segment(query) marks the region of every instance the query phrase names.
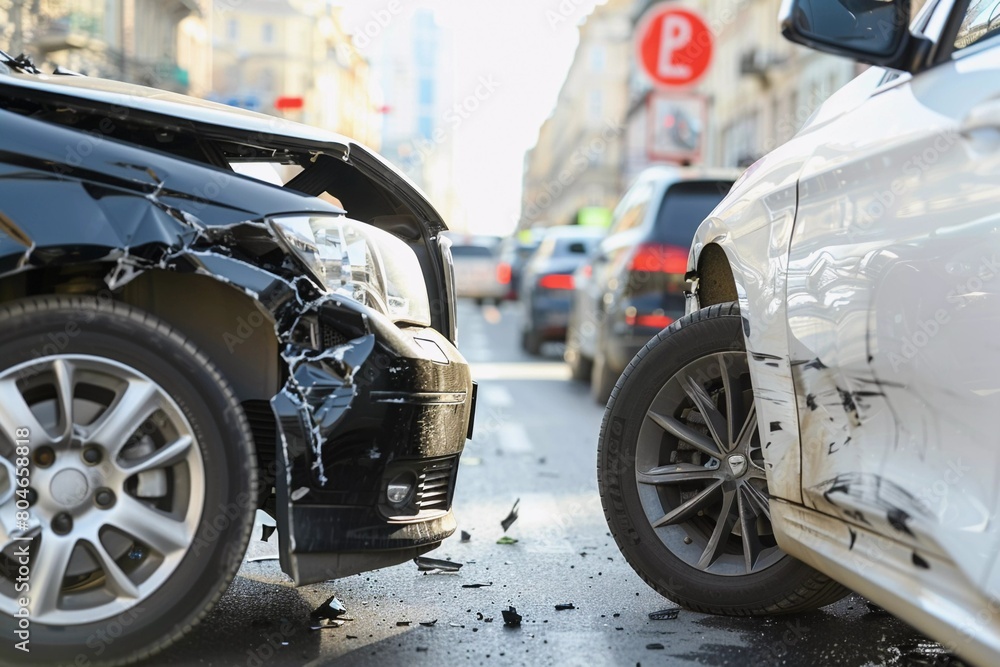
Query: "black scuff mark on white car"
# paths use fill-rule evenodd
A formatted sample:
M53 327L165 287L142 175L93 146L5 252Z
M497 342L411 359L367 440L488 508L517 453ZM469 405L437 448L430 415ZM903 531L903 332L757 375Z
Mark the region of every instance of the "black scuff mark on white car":
M887 519L890 525L898 532L906 533L911 536L915 536L909 527L908 523L912 517L906 511L899 508L890 508L887 513Z
M930 569L930 564L916 552L912 552L912 561L915 566L922 569Z
M901 486L878 475L867 473L843 473L814 487L821 492L825 500L833 506L840 509L844 517L861 521L870 525L870 521L865 519L861 507L884 513L887 523L895 530L915 538L915 533L909 528L915 516L930 521L933 516L931 511L917 498Z
M849 527L848 529L850 537L849 550L853 550L857 537L857 532Z
M769 427L770 432L782 431L782 427L780 421L771 421Z

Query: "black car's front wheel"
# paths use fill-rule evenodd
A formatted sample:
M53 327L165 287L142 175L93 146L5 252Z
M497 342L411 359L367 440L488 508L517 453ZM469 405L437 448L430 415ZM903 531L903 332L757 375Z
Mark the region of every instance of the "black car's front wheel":
M684 606L702 612L731 615L775 614L802 611L832 603L848 593L845 588L780 550L771 529L768 487L739 309L734 303L715 306L686 316L651 340L630 364L613 391L601 430L598 465L599 486L606 518L618 544L629 563L657 591Z
M240 563L249 536L256 499L252 442L245 416L231 389L210 360L180 333L147 314L122 304L82 297L47 297L14 302L0 307L0 631L8 639L20 637L15 631L30 628L30 653L23 653L9 640L0 657L22 663L115 664L155 653L192 628L224 591Z

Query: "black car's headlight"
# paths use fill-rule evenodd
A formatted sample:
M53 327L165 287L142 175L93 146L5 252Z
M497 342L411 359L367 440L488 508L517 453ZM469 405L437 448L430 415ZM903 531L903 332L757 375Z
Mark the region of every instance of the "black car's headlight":
M393 235L370 225L341 216L310 215L275 216L269 219L272 228L289 249L328 290L352 299L382 313L395 322L407 322L430 327L431 319L428 293L419 261L415 253L405 242Z

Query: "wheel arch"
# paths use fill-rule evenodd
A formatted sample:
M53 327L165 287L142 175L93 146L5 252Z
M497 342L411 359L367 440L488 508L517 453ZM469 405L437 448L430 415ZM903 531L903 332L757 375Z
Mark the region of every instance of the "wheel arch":
M745 301L745 290L738 281L731 259L721 243L713 241L705 244L698 254L696 274L698 279L696 291L699 307L703 308L729 302L739 302L742 307Z
M147 270L116 291L109 290L104 280L114 265L99 263L32 269L0 278L0 303L33 296L63 295L87 295L120 301L141 309L167 322L193 342L209 356L230 383L240 401L269 400L280 388L278 342L271 317L257 302L241 290L206 275L180 273L163 270Z

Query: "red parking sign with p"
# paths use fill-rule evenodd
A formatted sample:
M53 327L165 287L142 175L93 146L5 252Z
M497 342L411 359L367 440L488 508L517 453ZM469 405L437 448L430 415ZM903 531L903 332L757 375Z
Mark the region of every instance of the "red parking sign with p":
M695 11L685 8L677 7L671 3L655 6L646 13L640 22L636 33L638 62L644 71L656 85L664 87L677 87L691 85L704 75L711 61L713 46L712 34L702 17Z

